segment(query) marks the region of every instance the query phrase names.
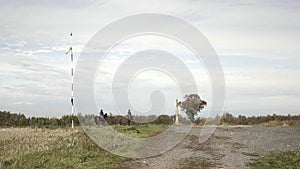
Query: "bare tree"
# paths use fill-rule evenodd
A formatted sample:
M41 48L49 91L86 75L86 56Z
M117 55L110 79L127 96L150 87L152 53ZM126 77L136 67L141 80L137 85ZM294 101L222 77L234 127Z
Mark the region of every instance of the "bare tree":
M180 106L182 111L185 111L190 121L193 122L195 121L194 116L204 108L207 104L207 102L203 100L201 100L200 96L197 95L199 94L189 94L191 95L187 95L183 98L185 98L185 101L181 102L179 102L179 106Z

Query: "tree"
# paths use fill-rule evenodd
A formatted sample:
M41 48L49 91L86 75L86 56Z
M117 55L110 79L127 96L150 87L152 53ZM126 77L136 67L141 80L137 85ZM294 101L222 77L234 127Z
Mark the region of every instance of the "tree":
M194 116L199 112L207 105L206 101L200 99L200 95L199 97L198 94L190 94L185 96L185 101L181 102L179 102L179 106L180 106L182 111L185 111L190 121L193 122L195 121Z
M162 125L160 124L168 125L172 123L171 118L170 116L166 115L161 115L155 120L155 124Z

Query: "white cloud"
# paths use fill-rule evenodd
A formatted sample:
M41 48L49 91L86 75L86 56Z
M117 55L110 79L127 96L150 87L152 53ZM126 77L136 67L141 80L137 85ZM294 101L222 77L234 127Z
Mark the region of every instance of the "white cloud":
M33 103L29 102L16 102L12 104L19 105L31 105Z
M300 70L286 69L279 69L267 67L264 68L260 67L254 67L249 69L237 68L226 69L225 72L227 91L226 90L227 96L226 107L227 111L243 111L249 114L256 112L265 114L270 113L293 113L298 111L295 103L300 100L300 88L298 84L300 80Z
M295 105L300 101L299 74L300 13L298 1L253 1L249 2L231 1L176 1L172 0L162 1L125 1L113 0L106 2L83 1L67 2L29 2L25 3L19 2L1 2L0 9L0 18L1 22L0 31L0 74L1 108L16 111L41 115L48 115L52 110L54 117L69 112L70 78L69 73L71 65L68 57L64 53L71 43L69 33L73 31L73 46L75 53L75 63L85 44L99 29L115 20L134 14L155 12L173 15L188 21L199 29L205 35L215 48L221 59L226 77L227 93L226 110L231 111L252 113L263 112L293 113L298 111ZM211 92L209 79L202 66L197 65L201 63L197 60L180 44L169 39L149 36L129 40L118 49L114 49L101 68L102 76L95 79L97 83L108 85L107 81L111 80L120 63L128 56L138 51L149 48L166 50L178 57L193 70L197 82L200 86L200 95L210 100ZM143 79L148 82L157 83L162 82L160 88L171 84L158 79ZM110 104L112 100L101 100L106 104ZM99 91L104 95L109 94L110 91ZM15 103L32 103L32 105Z

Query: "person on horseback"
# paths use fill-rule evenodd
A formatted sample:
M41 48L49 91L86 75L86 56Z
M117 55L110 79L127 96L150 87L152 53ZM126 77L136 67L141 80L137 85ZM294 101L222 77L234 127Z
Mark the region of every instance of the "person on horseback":
M131 125L132 115L130 109L128 109L127 120L129 127Z
M100 117L104 117L104 114L102 108L99 113Z

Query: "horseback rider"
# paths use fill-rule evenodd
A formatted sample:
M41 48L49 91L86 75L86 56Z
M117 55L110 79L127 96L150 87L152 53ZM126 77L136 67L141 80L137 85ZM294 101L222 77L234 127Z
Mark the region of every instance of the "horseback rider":
M128 109L127 120L129 127L131 125L132 115L130 109Z
M104 114L102 108L99 113L100 117L104 117Z

